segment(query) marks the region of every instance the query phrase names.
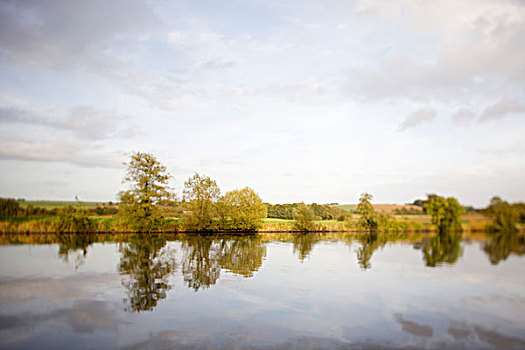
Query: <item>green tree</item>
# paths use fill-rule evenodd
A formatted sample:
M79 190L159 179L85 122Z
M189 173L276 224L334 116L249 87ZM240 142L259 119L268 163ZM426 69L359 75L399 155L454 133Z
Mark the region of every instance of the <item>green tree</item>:
M315 229L315 225L314 220L315 217L313 211L307 206L303 203L299 203L294 213L295 228L300 231L311 231Z
M425 209L426 213L432 216L432 222L438 229L441 232L449 230L455 230L460 231L462 230L460 217L464 214L465 210L459 203L457 199L453 197L446 198L435 194L429 194L425 205Z
M371 203L373 196L367 193L363 193L359 199L359 203L357 207L357 212L359 216L357 223L358 227L365 230L372 231L377 230L379 226L379 219L378 214Z
M129 189L119 193L120 202L119 213L123 218L128 227L139 232L149 232L157 230L163 225L163 216L159 206L168 203L173 199L173 195L168 185L168 182L171 176L163 165L156 159L153 154L137 152L131 155L131 159L129 163L125 163L127 166L127 174L123 181L129 186Z
M262 201L255 191L247 187L240 190L235 190L228 192L221 198L220 203L221 228L229 230L239 230L252 231L260 228L262 224L261 219L266 217L267 213L266 208Z
M184 199L186 201L191 213L187 217L186 225L189 230L204 231L211 230L214 228L213 219L217 214L218 209L217 206L220 195L220 190L215 181L206 176L202 176L196 173L193 177L191 177L185 182Z
M516 231L517 229L516 225L519 220L519 213L515 206L510 204L499 197L493 197L490 202L490 204L487 208L483 210L483 213L488 216L492 219L492 224L488 227L492 231Z

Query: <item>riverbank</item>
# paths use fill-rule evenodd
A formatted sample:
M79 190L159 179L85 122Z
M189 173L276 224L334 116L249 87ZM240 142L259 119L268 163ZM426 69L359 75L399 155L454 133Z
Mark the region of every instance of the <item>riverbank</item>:
M40 218L22 218L0 221L0 233L8 234L55 233L82 233L86 230L58 230L59 218L55 216ZM430 215L394 215L392 228L384 231L389 232L436 232L436 227L432 225ZM245 234L286 233L303 232L296 229L294 220L276 219L267 218L262 220L261 227L255 231L207 231L206 234ZM132 234L137 232L126 229L117 216L91 216L87 218L93 223L88 233L115 234ZM362 231L352 226L351 222L331 220L320 220L314 222L314 228L309 232L357 232ZM469 214L461 217L463 232L483 232L490 223L490 219L480 214ZM171 217L166 219L162 228L157 233L171 234L178 233L197 233L193 231L184 229L184 219Z

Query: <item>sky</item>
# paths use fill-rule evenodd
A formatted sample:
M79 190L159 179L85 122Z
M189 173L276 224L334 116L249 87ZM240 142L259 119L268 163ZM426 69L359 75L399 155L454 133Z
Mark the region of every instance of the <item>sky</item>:
M376 203L407 203L431 193L457 197L463 204L483 207L495 194L511 202L525 199L525 0L355 0L274 0L186 1L90 0L78 1L56 0L0 1L0 196L13 198L112 201L123 186L125 163L133 152L152 152L173 176L171 185L180 198L186 180L196 172L215 179L223 192L250 186L267 202L357 203L360 193L371 192Z

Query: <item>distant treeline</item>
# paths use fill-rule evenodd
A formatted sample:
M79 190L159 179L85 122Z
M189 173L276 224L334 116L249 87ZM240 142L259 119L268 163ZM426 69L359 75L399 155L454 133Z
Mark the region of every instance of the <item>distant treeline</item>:
M124 181L126 189L120 192L118 205L98 205L90 207L91 203L78 202L73 206L70 202L63 208L39 208L29 204L24 208L18 200L0 198L0 232L106 232L110 231L145 232L189 231L200 232L226 232L253 233L262 228L264 218L293 220L293 231L320 231L324 224L321 220L332 221L343 230L376 231L399 231L420 230L422 224L416 220L409 222L384 211L378 211L372 203L373 195L366 193L362 194L356 207L333 204L265 204L255 191L248 187L232 190L223 194L215 181L209 177L196 173L184 183L183 197L178 199L168 180L173 177L153 154L137 152L132 154ZM430 216L433 227L440 231L461 231L463 226L461 215L476 210L471 207L464 208L456 198L429 194L426 199L414 201L413 205L423 208L407 207L397 208L394 213L400 215L425 213ZM525 223L525 203L509 203L495 196L487 208L480 210L482 214L491 219L492 223L488 228L493 231L516 231L521 223Z
M0 220L5 220L15 218L37 218L57 216L60 212L62 208L57 208L49 209L41 207L36 207L31 204L27 205L25 208L20 205L20 199L4 198L0 198ZM118 207L102 204L101 206L97 205L93 208L85 209L85 212L90 215L97 215L101 216L108 215L116 215L118 212Z
M320 204L314 203L307 206L313 213L316 220L333 220L344 221L346 216L350 214L343 209L331 204ZM264 203L267 208L267 217L270 218L293 220L296 212L298 210L302 203L285 204L277 204L273 205L268 203Z

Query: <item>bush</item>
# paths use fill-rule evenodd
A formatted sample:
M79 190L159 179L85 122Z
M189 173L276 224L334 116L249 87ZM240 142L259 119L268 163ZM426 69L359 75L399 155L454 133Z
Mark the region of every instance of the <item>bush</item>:
M62 233L67 233L92 232L96 230L96 226L94 222L89 219L85 210L76 209L72 205L58 211L58 221L56 224L56 231Z

